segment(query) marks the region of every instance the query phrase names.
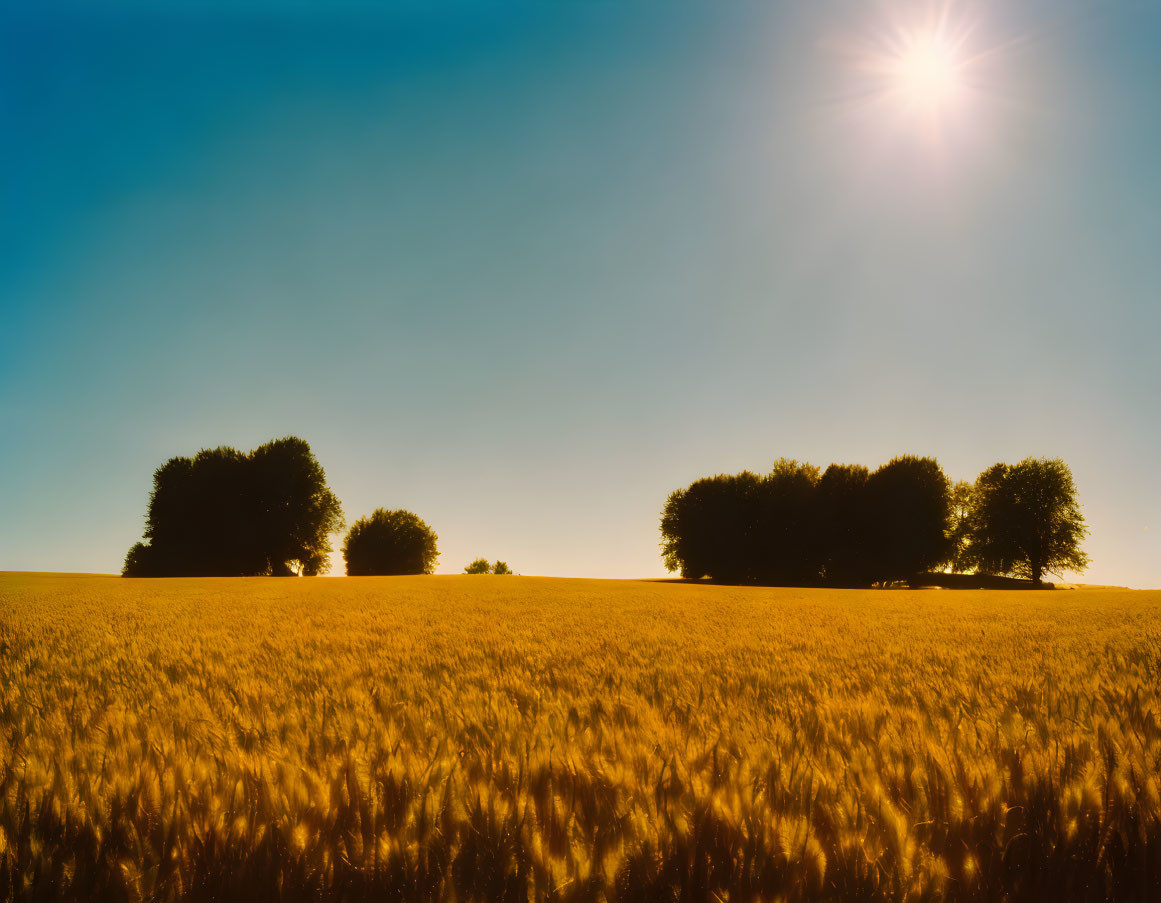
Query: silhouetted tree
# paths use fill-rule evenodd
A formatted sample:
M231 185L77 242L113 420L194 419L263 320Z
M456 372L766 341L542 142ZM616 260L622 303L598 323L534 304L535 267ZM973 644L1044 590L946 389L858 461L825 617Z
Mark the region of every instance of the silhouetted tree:
M728 582L740 582L754 578L762 542L757 532L761 479L753 473L745 472L737 475L721 475L696 481L687 488L671 494L663 511L661 526L663 559L670 570L680 570L683 577L698 578L707 576Z
M1045 572L1059 574L1065 570L1082 571L1090 562L1079 546L1087 532L1077 499L1077 494L1071 471L1061 459L1028 458L1015 465L999 463L984 471L977 480L974 488L975 500L970 521L969 560L984 574L1007 574L1028 578L1039 585Z
M205 528L194 489L193 459L175 456L155 470L144 532L145 542L134 547L125 563L124 576L175 576L196 574L197 548L200 542L199 531Z
M326 486L325 474L306 442L293 436L269 442L251 452L249 462L259 507L258 535L259 557L264 557L272 575L288 575L296 571L307 576L317 575L328 564L331 548L330 535L343 527L343 517L338 500Z
M147 545L126 561L124 573L128 577L141 575L137 569L144 561L149 576L222 576L257 575L267 572L267 563L259 554L258 513L252 484L248 479L246 455L228 447L201 450L192 458L172 458L155 472L145 532Z
M317 574L327 561L331 549L330 534L342 527L343 519L338 500L326 485L324 472L303 440L291 437L267 443L248 455L228 447L204 449L191 458L173 457L155 471L145 531L146 542L129 550L123 571L124 576L231 576Z
M348 576L429 574L433 571L438 557L437 536L426 523L413 513L403 510L387 510L381 508L355 522L348 533L342 549Z
M126 556L122 572L124 576L137 577L149 577L162 576L158 572L158 568L155 560L153 547L142 542L138 542L132 546Z
M949 550L947 535L950 518L951 492L950 482L935 459L906 455L892 459L869 476L865 489L869 530L868 538L873 566L872 580L884 582L911 578L920 573L937 569L947 561Z
M670 495L663 510L661 525L663 558L669 570L680 570L683 577L698 578L707 576L724 582L809 583L818 580L818 562L811 529L813 496L818 478L817 467L781 458L770 473L762 478L750 472L702 479Z
M512 575L513 572L505 561L497 560L492 567L492 573L496 575Z
M772 471L759 482L757 521L750 534L746 556L751 563L750 577L764 583L783 585L808 585L818 581L821 557L814 530L816 493L819 476L818 467L783 458L776 461Z
M865 466L831 463L818 481L816 492L814 536L818 554L821 580L829 584L839 586L865 586L870 584L874 566L870 556L871 540L866 493L869 471Z

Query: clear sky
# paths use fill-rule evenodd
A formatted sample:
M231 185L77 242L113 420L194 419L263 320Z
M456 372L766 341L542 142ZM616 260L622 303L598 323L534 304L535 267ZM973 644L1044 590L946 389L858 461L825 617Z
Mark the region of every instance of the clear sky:
M439 532L442 571L457 572L476 555L505 558L522 574L659 576L658 514L669 491L715 471L766 470L777 456L878 465L900 451L936 456L953 479L972 479L990 463L1060 455L1072 466L1091 531L1089 581L1161 587L1161 3L1060 1L953 4L941 26L930 4L893 2L477 2L450 4L107 2L96 5L5 1L0 25L0 569L116 571L141 530L153 469L169 457L224 443L245 449L293 433L309 441L351 520L380 506L414 509Z

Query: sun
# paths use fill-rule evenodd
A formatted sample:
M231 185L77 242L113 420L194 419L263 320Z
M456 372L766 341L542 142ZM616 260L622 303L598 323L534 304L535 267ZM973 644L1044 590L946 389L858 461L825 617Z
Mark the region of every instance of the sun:
M929 4L893 3L887 0L875 22L869 22L859 31L843 33L824 43L846 58L842 71L844 102L879 128L946 146L949 141L965 139L979 117L984 88L990 77L983 71L995 55L996 47L980 44L983 37L979 12L955 0L933 0Z
M900 50L891 67L890 75L893 91L905 109L924 116L938 115L952 107L963 89L963 65L952 45L936 33L915 36Z

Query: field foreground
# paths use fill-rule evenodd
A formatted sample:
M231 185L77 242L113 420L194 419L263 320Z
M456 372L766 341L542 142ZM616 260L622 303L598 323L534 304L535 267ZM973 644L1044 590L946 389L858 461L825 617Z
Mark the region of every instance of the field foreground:
M1161 900L1161 593L1105 590L1063 592L791 590L515 577L125 580L109 577L0 575L0 900L402 899L407 900Z

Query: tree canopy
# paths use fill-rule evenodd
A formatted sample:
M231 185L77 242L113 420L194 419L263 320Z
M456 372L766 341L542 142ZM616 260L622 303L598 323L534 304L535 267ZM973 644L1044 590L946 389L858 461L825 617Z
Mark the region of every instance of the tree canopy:
M306 442L293 436L270 441L247 454L225 446L200 451L193 457L174 457L156 470L146 518L145 541L134 545L126 557L123 574L132 577L161 576L201 576L316 575L326 566L331 550L330 535L344 526L340 502L326 485L325 473Z
M1077 499L1077 492L1070 469L1062 460L1029 457L1015 465L999 463L984 471L976 481L972 508L968 523L967 560L982 573L1016 575L1040 583L1045 572L1059 574L1065 570L1082 571L1090 561L1079 545L1087 532Z
M359 519L349 529L342 550L348 576L431 574L438 558L437 536L427 524L411 511L378 508L371 515Z

